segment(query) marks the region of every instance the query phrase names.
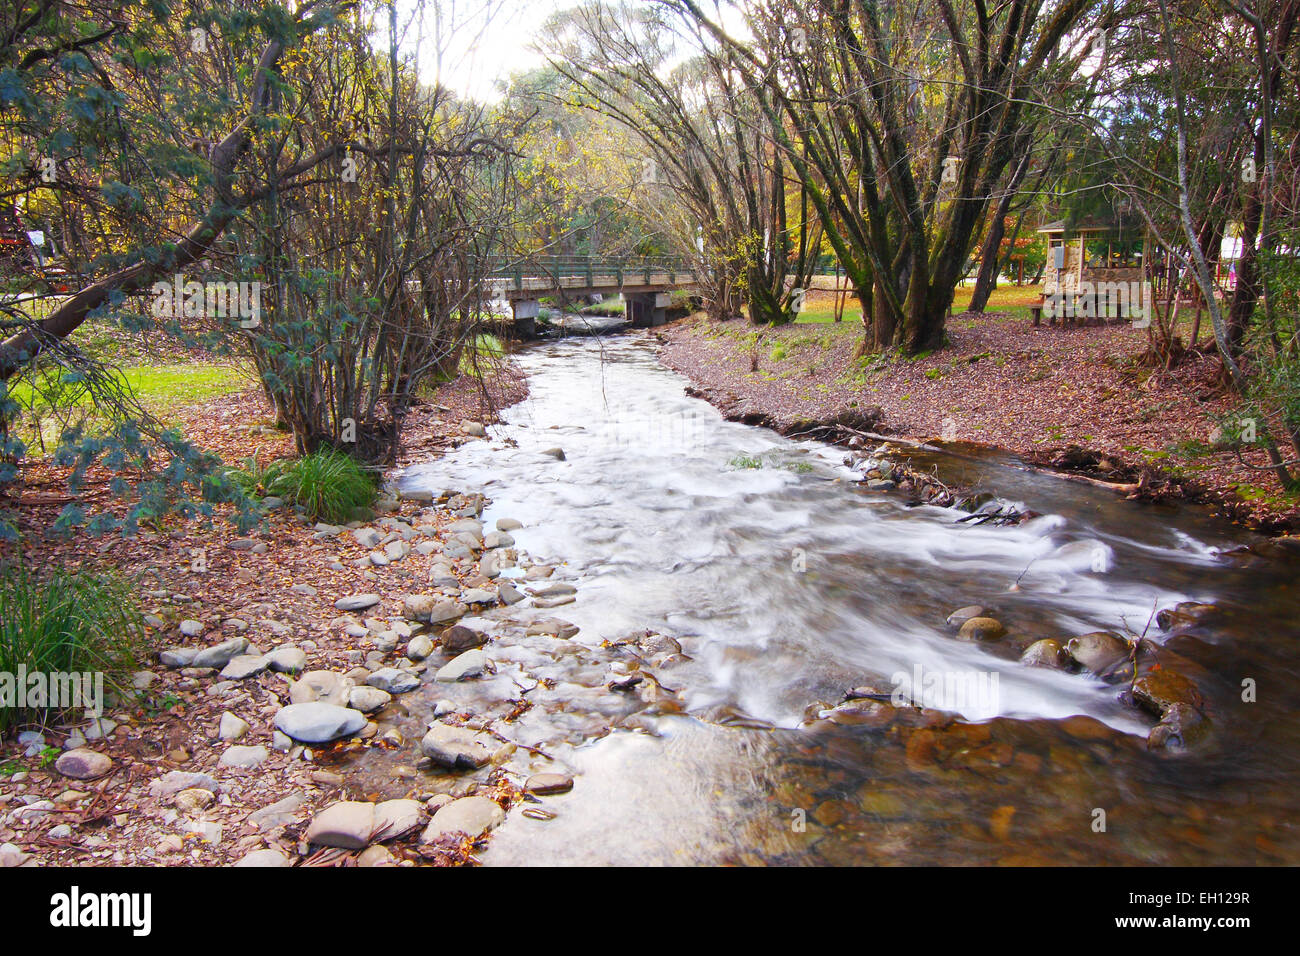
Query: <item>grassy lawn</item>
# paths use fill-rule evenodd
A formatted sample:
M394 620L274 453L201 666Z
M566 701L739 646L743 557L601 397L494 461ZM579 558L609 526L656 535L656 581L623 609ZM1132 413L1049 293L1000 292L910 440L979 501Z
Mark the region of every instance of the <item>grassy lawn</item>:
M1030 318L1029 305L1039 299L1042 292L1042 285L1027 285L1019 287L1004 282L992 293L987 308L987 312L1007 312L1017 317ZM834 323L834 293L820 292L809 295L805 300L805 306L798 319L797 323ZM957 287L951 312L955 315L966 310L973 294L974 282ZM860 305L851 295L845 303L843 321L858 324Z
M184 364L127 366L118 370L121 379L145 409L163 422L171 422L182 408L250 387L252 380L246 371L229 363L193 362ZM24 409L21 419L20 436L30 447L53 446L63 425L52 413L45 393L49 383L36 390L27 380L12 384L11 395ZM92 398L84 386L78 383L61 385L65 392L58 403L65 412L71 408L73 421L80 417L92 430L103 418L95 411Z

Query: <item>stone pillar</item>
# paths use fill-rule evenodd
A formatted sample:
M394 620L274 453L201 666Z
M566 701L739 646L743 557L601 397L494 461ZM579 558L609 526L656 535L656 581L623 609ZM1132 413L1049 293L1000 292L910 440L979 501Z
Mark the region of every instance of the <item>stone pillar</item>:
M645 293L623 294L627 305L627 315L635 328L646 328L663 324L667 321L666 310L671 301L671 294L664 292L658 293Z
M524 340L536 338L536 320L540 311L540 305L538 299L520 299L510 301L514 318L514 329L517 337Z

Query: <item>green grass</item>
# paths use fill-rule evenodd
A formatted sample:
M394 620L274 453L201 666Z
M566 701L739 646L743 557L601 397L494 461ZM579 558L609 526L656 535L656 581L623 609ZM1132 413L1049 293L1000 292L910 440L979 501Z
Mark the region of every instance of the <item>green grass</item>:
M729 463L732 468L739 470L750 470L761 469L763 466L762 460L757 457L739 455L732 458Z
M16 675L21 666L27 673L102 674L104 690L121 693L130 689L130 678L142 655L143 623L129 582L114 574L56 569L40 578L21 566L11 565L0 569L0 606L5 611L0 619L0 673ZM10 727L42 723L58 712L56 708L30 705L24 708L0 707L0 735Z
M1002 283L991 295L986 308L986 312L1004 312L1020 318L1030 319L1030 305L1038 300L1042 292L1042 285L1015 286ZM834 323L834 299L831 293L820 293L805 300L804 309L797 318L797 323ZM952 312L954 316L963 312L969 307L974 288L972 282L959 287L955 290ZM855 297L849 296L845 302L842 323L861 328L860 314L861 306Z
M293 504L301 505L312 519L338 523L349 521L356 509L368 506L375 500L377 488L374 481L356 461L346 454L332 449L323 449L302 458L278 461L263 470L253 461L247 462L244 469L230 469L226 474L247 494L262 494L279 497Z
M480 334L468 343L462 353L459 365L460 371L464 374L480 378L484 371L499 362L505 353L503 344L494 334Z
M251 382L246 372L232 365L212 363L191 363L175 365L126 367L118 370L119 377L144 409L162 421L169 422L184 407L247 388ZM51 447L57 442L62 424L55 411L85 418L88 428L92 433L105 424L104 416L97 412L88 389L83 384L47 377L37 387L25 378L10 385L9 395L23 410L16 434L31 447L43 443Z

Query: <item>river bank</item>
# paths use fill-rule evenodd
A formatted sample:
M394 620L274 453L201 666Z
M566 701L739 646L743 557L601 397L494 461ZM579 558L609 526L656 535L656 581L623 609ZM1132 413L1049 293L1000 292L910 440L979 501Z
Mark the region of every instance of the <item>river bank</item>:
M286 508L271 506L261 527L243 537L221 519L211 527L177 518L129 539L74 536L41 541L43 566L107 568L135 579L148 633L132 699L111 701L102 717L8 734L0 748L0 865L394 865L399 857L370 840L369 830L386 841L427 826L438 809L474 793L436 793L411 783L403 797L373 810L346 770L347 756L367 747L420 747L391 732L392 710L425 673L445 663L405 598L437 586L455 609L499 599L466 543L484 533L467 530L484 501L469 488L466 495L381 493L371 520L340 527L310 522ZM527 395L527 382L508 364L482 381L464 375L407 416L401 461L421 460L483 434L483 424ZM273 413L259 390L249 390L181 410L180 416L191 439L235 462L252 455L264 463L292 453L290 436L272 427ZM64 471L46 461L27 465L18 502L19 530L28 537L43 535L67 500ZM426 831L427 838L407 849L410 860L440 864L464 862L470 843ZM107 474L91 472L77 498L88 506L113 508ZM510 803L518 793L488 785L492 807ZM319 823L322 810L342 803Z
M664 363L690 379L697 392L733 420L766 425L787 434L841 421L850 427L817 429L818 437L848 443L857 428L961 449L1005 449L1033 465L1102 481L1137 499L1194 501L1239 524L1271 534L1300 532L1300 503L1280 492L1273 477L1258 469L1267 461L1258 447L1214 447L1210 435L1232 413L1232 402L1212 381L1216 365L1211 356L1196 355L1175 373L1155 373L1139 365L1146 333L1124 326L1076 328L1033 327L1021 315L955 315L949 323L950 347L909 362L853 358L861 327L857 322L802 324L761 331L742 322L714 323L699 314L655 330Z

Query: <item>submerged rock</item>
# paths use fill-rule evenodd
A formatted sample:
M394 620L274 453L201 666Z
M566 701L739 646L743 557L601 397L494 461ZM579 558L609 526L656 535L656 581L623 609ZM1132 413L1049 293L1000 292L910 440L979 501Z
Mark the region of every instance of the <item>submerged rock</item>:
M1062 669L1067 666L1068 656L1064 647L1057 641L1053 639L1044 639L1033 643L1021 655L1020 662L1030 666L1035 666Z
M973 618L979 618L987 616L987 612L984 607L977 605L971 605L959 609L950 614L946 619L947 624L954 627L960 627Z
M464 651L479 647L487 643L488 636L463 625L456 625L447 629L442 636L442 646L447 653L458 654Z
M1170 630L1177 627L1186 626L1201 621L1218 611L1217 605L1194 602L1181 602L1173 608L1167 608L1160 611L1157 615L1156 620L1159 627L1163 630Z
M494 749L490 738L467 729L442 723L434 723L420 742L421 752L437 765L454 770L467 770L476 769L486 764L490 759Z
M1066 644L1066 649L1071 659L1086 670L1095 674L1101 674L1126 661L1132 653L1132 646L1121 636L1113 632L1097 631L1073 638Z
M996 640L1006 634L1006 628L996 619L988 617L973 617L966 620L961 626L957 637L962 640L987 641Z
M1205 702L1195 684L1182 674L1164 667L1149 671L1137 678L1133 685L1132 694L1134 702L1147 711L1161 718L1174 706L1181 705L1200 710Z

